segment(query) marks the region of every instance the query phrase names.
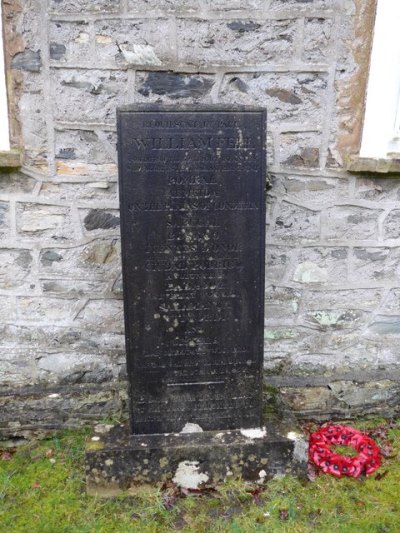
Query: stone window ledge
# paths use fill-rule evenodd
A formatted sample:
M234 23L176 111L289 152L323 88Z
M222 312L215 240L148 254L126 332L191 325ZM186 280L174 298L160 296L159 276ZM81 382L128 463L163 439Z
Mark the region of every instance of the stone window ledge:
M16 148L10 150L4 151L0 151L0 168L19 168L22 164L22 150Z
M347 171L354 172L360 172L389 173L400 173L400 154L398 154L398 157L388 158L368 158L357 156L350 156L346 162L345 167Z

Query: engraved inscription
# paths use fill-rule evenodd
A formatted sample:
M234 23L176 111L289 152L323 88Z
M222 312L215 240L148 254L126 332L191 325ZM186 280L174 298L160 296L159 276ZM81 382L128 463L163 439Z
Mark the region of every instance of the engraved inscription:
M130 383L132 429L134 433L155 433L180 431L187 422L199 423L205 430L256 426L260 423L263 309L264 220L264 111L251 109L232 111L217 108L196 111L162 110L155 111L132 107L118 112L120 184L125 313L128 371Z

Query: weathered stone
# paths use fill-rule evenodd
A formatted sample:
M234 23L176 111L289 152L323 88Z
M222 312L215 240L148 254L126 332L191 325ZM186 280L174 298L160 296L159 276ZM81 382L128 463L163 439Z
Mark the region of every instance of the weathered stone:
M273 0L270 7L272 10L284 8L286 9L293 8L309 7L320 8L331 8L336 6L337 0Z
M326 289L322 290L313 290L310 288L307 290L303 290L302 297L302 303L303 309L308 310L331 309L331 310L344 309L360 309L366 311L370 311L380 306L385 293L384 289L361 289L339 290L341 289L330 290Z
M285 103L293 104L294 105L301 104L302 102L301 98L298 97L294 92L286 90L287 89L277 89L271 88L273 89L267 89L266 92L269 96L276 98Z
M305 314L305 321L310 324L318 327L323 330L326 330L330 328L335 329L342 329L355 328L364 316L364 312L354 309L323 309L309 312Z
M290 62L293 52L293 43L296 31L296 25L294 20L271 20L261 23L250 21L203 21L192 19L181 19L178 23L178 47L179 61L196 65L212 64L216 65L257 63L271 61Z
M278 283L282 280L286 273L288 268L291 264L294 250L292 248L279 246L268 246L266 249L266 279L270 282L274 282Z
M40 283L44 294L62 295L66 297L71 297L73 298L86 296L87 297L91 297L94 295L106 294L107 290L107 286L106 282L94 281L93 282L80 280L64 280L42 279Z
M3 194L15 195L18 194L28 194L32 192L36 183L34 179L16 172L11 172L6 174L1 172L0 185L0 193Z
M400 315L395 316L376 316L374 322L368 326L369 331L376 334L381 335L400 335Z
M264 220L264 147L261 141L266 112L258 108L230 109L219 106L203 106L194 111L190 108L162 108L132 106L119 110L118 117L123 258L124 290L126 317L128 369L140 367L142 372L130 372L132 434L178 432L189 420L208 431L255 427L261 423L260 382L260 360L262 345L262 317L264 274ZM160 144L154 147L147 141L159 135ZM163 158L155 163L154 148ZM163 412L166 401L170 407L168 414ZM132 180L132 170L136 172L136 180ZM153 385L156 380L159 384L156 391ZM239 354L232 361L231 353Z
M57 278L66 277L66 265L68 265L68 277L71 279L77 278L82 279L102 279L117 269L120 270L120 263L118 245L116 239L110 240L97 239L85 245L78 246L71 248L64 248L45 249L41 251L39 263L40 274L48 277L48 275L57 276Z
M351 408L380 403L384 403L390 401L399 401L400 387L397 383L387 380L383 381L374 383L365 383L361 386L357 383L349 381L336 381L329 384L329 388L332 392L337 400L344 403Z
M40 51L36 51L27 49L25 51L15 55L12 61L12 68L32 72L40 72L42 65Z
M128 63L128 64L145 66L160 66L165 62L172 61L172 33L170 20L158 18L152 19L122 20L118 19L114 20L104 20L100 21L95 24L95 31L96 51L100 64L109 61L122 65Z
M0 252L0 288L7 289L21 287L29 280L26 279L29 274L32 262L32 256L30 251L26 250L16 250L2 249Z
M48 383L58 383L62 384L87 382L92 383L99 383L107 381L111 379L113 375L110 363L106 364L105 356L99 355L92 355L69 352L65 353L59 352L44 355L38 359L37 364L39 381L44 381Z
M385 299L382 306L380 306L380 312L383 314L396 314L400 315L400 288L394 288L389 291L389 293Z
M55 113L57 119L70 121L99 122L114 122L116 106L126 101L128 88L126 72L120 71L80 70L67 69L69 70L57 70L53 72L54 96L58 103Z
M264 336L264 345L265 353L268 354L270 350L294 354L303 353L317 353L321 351L325 345L329 334L321 330L314 330L309 327L293 325L295 326L266 326Z
M281 135L280 158L282 163L285 167L314 168L319 168L319 158L320 152L319 147L320 141L320 137L318 133L285 133Z
M49 27L50 49L50 59L65 62L87 62L90 49L89 27L88 23L84 21L74 22L55 21L51 23Z
M54 251L49 250L42 253L41 258L41 262L44 266L48 266L52 264L55 261L60 261L62 260L62 256Z
M298 263L294 270L293 276L293 280L303 283L323 283L328 282L340 284L347 278L347 268L348 250L345 248L327 248L315 247L301 250L299 256Z
M400 237L400 226L399 228L400 220L400 209L393 209L387 216L384 221L383 227L384 233L384 238L389 239L396 239Z
M83 304L78 300L71 300L58 298L40 297L17 297L17 306L18 318L28 322L33 321L38 322L64 324L65 325L71 323L78 310Z
M228 28L232 30L237 31L240 33L242 33L259 29L262 25L251 21L233 21L235 22L227 23Z
M118 11L120 4L120 0L94 0L87 4L86 0L50 0L50 9L58 13L78 13L80 14L85 11L94 12L109 12L113 13Z
M119 217L115 216L111 213L107 211L98 209L91 209L86 215L83 221L85 227L87 231L92 231L98 229L113 229L119 227L120 221Z
M356 247L353 251L354 256L353 263L353 267L349 274L350 281L359 281L361 278L364 282L398 281L400 274L400 248L394 248L390 249L385 247L367 248L362 248Z
M141 73L138 79L138 93L146 98L164 96L172 100L189 98L198 99L202 99L208 96L213 85L214 81L212 76L188 75L175 73L159 72L151 72L147 74Z
M278 319L281 323L286 320L292 322L294 322L295 317L297 317L301 294L298 290L288 287L281 287L272 285L266 288L265 301L266 306L265 309L265 324L276 323Z
M65 45L59 43L53 42L51 42L50 45L49 51L51 59L58 60L62 59L65 55L66 51L66 49Z
M49 428L58 429L62 427L85 425L89 422L103 420L107 416L120 412L126 395L123 391L124 383L106 388L101 388L99 384L79 386L70 385L66 387L36 387L29 390L16 387L11 389L0 397L0 434L7 435L31 436L36 434L41 435L48 433Z
M324 283L328 280L328 276L327 269L319 267L318 264L314 263L310 261L305 261L297 266L293 276L293 280L302 283Z
M72 223L69 216L69 211L67 208L48 205L40 205L32 203L19 203L17 206L17 230L22 235L28 235L32 238L41 238L45 237L57 240L65 240L70 239L73 235Z
M19 111L22 124L22 133L24 148L24 161L29 157L33 161L33 166L39 166L42 160L43 167L47 167L46 157L43 155L47 148L47 139L44 97L39 83L33 92L25 92L19 101Z
M303 412L312 411L326 412L328 410L329 402L332 396L330 390L326 387L291 388L283 387L280 392L284 402L291 410Z
M330 208L325 211L325 215L327 218L327 229L325 230L326 238L330 240L354 240L369 239L373 238L377 239L378 223L378 219L382 212L381 210L369 209L349 205L347 206L338 206Z
M32 383L33 369L34 367L32 358L29 350L22 350L17 346L6 346L1 346L0 357L0 381L3 387L11 386L18 387L28 386Z
M275 221L274 227L272 229L272 234L274 238L286 241L293 241L298 242L300 238L303 241L314 241L318 239L320 234L320 228L319 213L287 202L282 202L279 209L279 213Z
M123 277L119 276L114 283L112 287L112 292L117 295L122 295L123 293L123 287L122 278Z
M373 179L363 177L361 178L357 178L356 183L355 197L358 198L372 201L377 203L391 201L398 201L400 198L400 183L398 178L387 178L377 177Z
M76 322L81 325L83 324L88 327L91 327L97 330L110 332L121 333L124 327L123 322L123 304L121 300L112 299L100 300L95 300L93 299L88 302L84 309L80 311L76 318Z
M0 236L5 235L8 230L9 224L9 204L5 202L0 202Z
M305 62L314 62L324 63L329 60L330 46L333 31L333 20L318 17L305 19L304 32L304 46L302 56L302 60Z
M145 436L141 435L129 436L124 426L117 426L105 434L98 433L88 442L86 450L86 468L88 492L98 496L110 496L128 488L134 484L175 480L179 485L196 489L223 481L230 476L239 476L245 479L262 482L268 477L284 473L290 469L304 468L306 461L302 455L298 464L294 455L294 442L271 426L263 429L244 431L236 430L220 432L205 432L155 435Z
M286 120L309 125L310 129L322 123L323 117L324 96L327 88L326 74L263 73L241 74L240 78L246 85L248 89L245 94L230 80L238 76L226 75L223 82L220 95L221 102L229 103L233 102L245 104L257 104L267 107L270 125ZM296 99L296 103L285 102L281 100L283 94L290 94L293 102L295 96L302 101L300 105ZM305 140L308 136L303 134L297 134L300 139L302 135ZM267 91L273 91L273 96L269 95ZM317 148L313 143L310 148ZM309 144L303 147L308 148Z
M116 205L118 198L117 184L106 179L99 181L90 181L82 183L44 183L41 188L40 193L41 200L52 203L61 198L65 201L74 203L81 201L90 201L92 206L94 202L101 202L104 206L104 202L108 205Z
M280 175L279 179L273 179L273 186L275 190L279 185L282 189L282 195L287 195L299 202L306 202L308 206L312 206L316 208L320 209L322 204L327 203L334 203L339 200L348 199L349 194L348 187L348 181L345 179L325 178L321 179L313 177L312 178L300 176L292 177L294 176L285 177Z

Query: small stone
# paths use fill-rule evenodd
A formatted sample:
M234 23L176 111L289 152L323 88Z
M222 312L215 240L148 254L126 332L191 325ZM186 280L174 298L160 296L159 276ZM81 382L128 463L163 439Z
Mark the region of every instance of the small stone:
M13 69L23 70L31 72L40 72L42 64L41 59L40 51L35 51L28 49L15 55L12 61L11 65Z
M276 98L285 103L289 103L293 105L297 105L302 103L302 99L300 98L293 92L285 89L271 88L272 89L267 89L266 92L269 96Z
M131 64L152 65L158 66L162 64L162 63L155 53L153 47L146 45L132 45L133 50L129 50L122 46L120 47L124 59L127 63Z
M66 52L66 48L65 45L53 42L51 42L50 45L49 51L51 59L58 60L62 59Z
M110 213L99 209L91 209L84 219L84 223L86 230L91 231L97 229L111 229L119 226L120 221L119 217L116 217Z
M203 432L203 429L198 424L192 423L186 423L180 433L194 433Z
M328 275L326 269L322 268L315 264L307 260L306 262L299 264L296 269L293 277L294 281L297 281L303 283L322 283L327 281Z
M266 435L266 429L267 428L263 427L262 428L258 428L240 429L240 433L244 436L251 439L264 438Z
M109 433L110 431L114 426L115 425L107 424L97 424L94 428L95 433L104 434Z

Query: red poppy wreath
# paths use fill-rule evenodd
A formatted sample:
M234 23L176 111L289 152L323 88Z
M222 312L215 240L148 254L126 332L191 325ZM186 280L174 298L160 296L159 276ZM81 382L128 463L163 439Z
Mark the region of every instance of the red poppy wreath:
M351 427L336 425L329 425L323 427L318 431L311 434L309 442L309 462L314 464L325 472L338 477L346 476L353 477L357 477L364 473L368 475L372 474L381 464L381 458L380 449L372 439L363 433ZM333 452L330 446L340 446L351 446L358 452L357 456L353 457L341 455Z

